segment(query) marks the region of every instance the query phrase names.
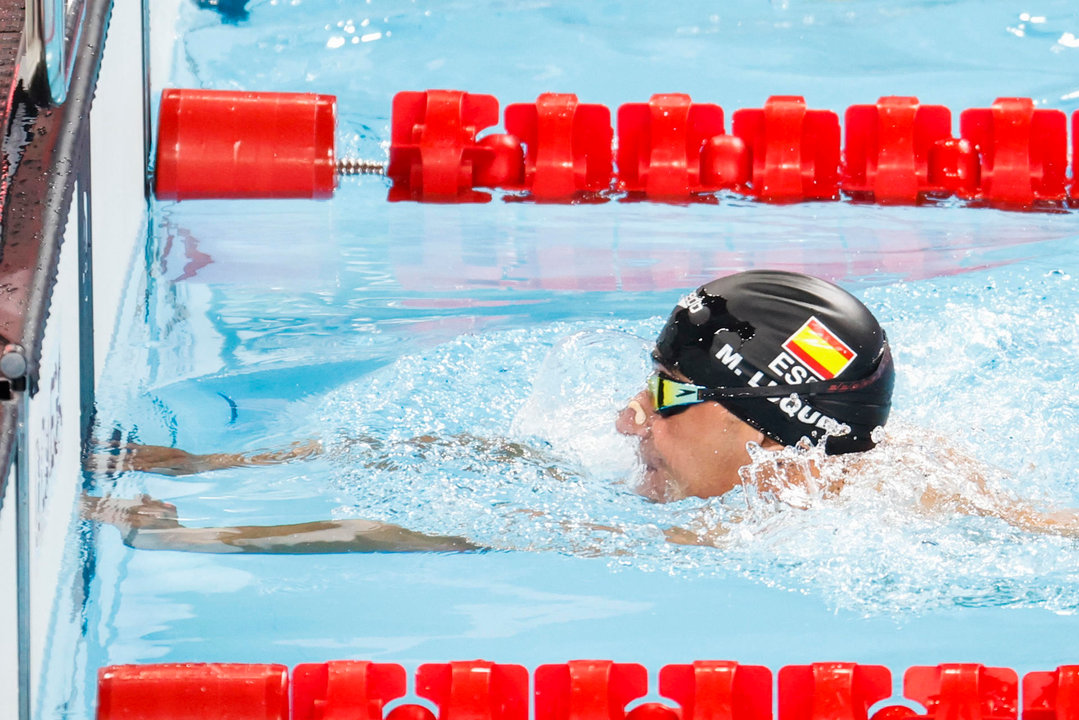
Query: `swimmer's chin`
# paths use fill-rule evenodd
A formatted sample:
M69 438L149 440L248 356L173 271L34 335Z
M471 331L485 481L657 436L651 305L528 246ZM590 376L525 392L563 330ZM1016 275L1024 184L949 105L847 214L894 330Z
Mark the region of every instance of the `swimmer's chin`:
M660 469L646 465L635 487L635 492L649 501L657 503L665 503L680 499L677 494L667 474Z

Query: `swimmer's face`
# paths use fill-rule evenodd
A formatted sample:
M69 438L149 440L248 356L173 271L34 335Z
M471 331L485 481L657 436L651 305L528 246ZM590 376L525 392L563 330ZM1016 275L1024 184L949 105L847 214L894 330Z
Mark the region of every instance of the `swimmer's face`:
M739 469L751 462L746 446L750 442L766 445L775 444L754 428L737 418L718 403L711 401L690 406L679 412L664 417L655 412L652 395L646 390L635 396L619 414L616 420L616 430L626 435L637 437L639 441L638 453L645 468L644 478L637 490L641 495L658 502L674 501L691 496L704 498L722 495L740 484ZM685 381L679 374L664 370L673 377Z

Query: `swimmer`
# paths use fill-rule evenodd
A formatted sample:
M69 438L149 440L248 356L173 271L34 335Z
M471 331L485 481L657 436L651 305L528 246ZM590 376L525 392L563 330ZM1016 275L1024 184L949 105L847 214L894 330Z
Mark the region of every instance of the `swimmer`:
M887 337L872 313L856 298L832 283L802 274L776 271L749 271L718 279L683 297L657 338L653 356L655 370L644 389L616 416L616 430L637 440L644 473L637 492L654 503L721 496L740 486L751 466L758 492L796 486L835 496L864 463L871 463L878 434L888 420L895 372ZM180 524L175 506L145 497L134 500L85 497L83 516L119 527L125 543L134 548L265 553L466 551L482 549L462 537L426 535L385 523L356 520L324 521L285 525L190 529ZM920 493L918 511L993 516L1026 531L1079 537L1079 511L1068 510L1046 513L987 487L975 462L945 450L942 455L969 481L961 491L929 486ZM274 453L194 455L172 448L129 446L116 462L123 468L177 475L231 467L272 464L311 457L321 452L318 443L305 443ZM666 539L675 544L722 545L725 528L675 528L666 529ZM773 462L755 462L750 453L771 453ZM791 461L790 448L807 452Z
M639 438L639 455L646 469L640 493L657 502L675 501L690 496L705 498L724 494L740 484L740 469L751 463L747 448L752 443L769 450L798 444L804 437L813 444L823 442L828 455L860 453L874 448L873 432L888 421L895 374L887 337L870 311L858 299L831 283L806 275L773 271L750 271L718 279L683 297L660 333L653 354L655 370L647 387L619 414L615 425L621 433Z

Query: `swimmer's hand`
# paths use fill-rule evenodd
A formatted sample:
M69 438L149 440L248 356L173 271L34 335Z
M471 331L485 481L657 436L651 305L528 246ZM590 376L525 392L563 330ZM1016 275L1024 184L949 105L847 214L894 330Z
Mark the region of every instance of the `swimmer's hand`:
M715 547L721 547L721 543L728 533L723 526L712 527L702 532L696 532L686 528L674 526L663 529L665 540L669 543L679 545Z
M665 539L668 543L680 545L700 545L700 539L697 534L682 527L669 527L664 530Z
M178 448L152 445L129 444L115 448L113 452L93 454L85 463L85 469L92 471L138 471L173 476L182 476L234 467L275 465L313 457L322 453L322 444L316 440L295 443L284 449L273 451L258 451L251 453L229 453L193 454Z
M124 543L134 549L175 550L209 553L245 553L286 554L402 552L466 552L486 549L460 537L428 535L390 524L357 519L334 521L319 521L285 525L190 528L180 524L175 506L143 495L136 499L84 496L80 504L83 518L113 525L119 529Z
M80 513L83 518L113 525L119 529L126 542L128 536L142 529L174 529L180 527L176 507L171 504L156 500L147 495L141 495L134 499L129 499L83 495L80 501Z

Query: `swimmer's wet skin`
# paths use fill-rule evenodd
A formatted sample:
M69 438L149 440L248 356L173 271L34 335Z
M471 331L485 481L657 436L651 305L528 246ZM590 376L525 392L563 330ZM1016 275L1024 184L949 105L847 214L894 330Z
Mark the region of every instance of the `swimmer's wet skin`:
M92 471L102 470L111 472L128 471L139 471L171 476L183 476L236 467L274 465L314 457L322 453L323 449L319 441L312 440L304 442L297 442L282 450L245 453L230 453L194 454L175 447L130 444L110 447L108 452L93 455L87 460L85 469Z
M872 449L889 414L895 375L888 340L876 319L861 302L834 284L802 274L776 271L750 271L715 280L681 299L660 334L653 353L656 374L616 417L617 431L637 439L644 475L637 492L655 502L720 496L741 485L743 473L751 466L758 491L767 492L783 486L821 489L826 497L838 494L846 480L872 462ZM83 516L117 526L129 547L227 553L458 552L484 549L460 537L427 535L393 525L362 520L322 521L272 526L189 528L181 525L174 506L144 496L136 500L85 497ZM975 462L944 450L954 466L966 474L974 491L967 495L927 490L915 511L996 517L1024 531L1079 537L1079 510L1042 511L987 487ZM119 462L123 468L178 475L229 467L272 464L313 457L322 451L318 443L299 443L277 453L191 455L172 448L129 446ZM725 527L673 528L663 531L670 543L722 546ZM755 464L751 454L772 451L773 461ZM439 440L416 437L418 446ZM823 481L825 463L835 470ZM618 528L589 526L611 532ZM802 454L791 462L790 452Z
M132 500L104 497L83 496L81 509L83 517L114 525L121 530L125 544L136 549L183 550L210 553L264 553L281 554L411 552L465 552L485 549L460 537L427 535L389 524L360 520L320 521L274 526L241 526L221 528L189 528L180 524L175 506L144 496Z

